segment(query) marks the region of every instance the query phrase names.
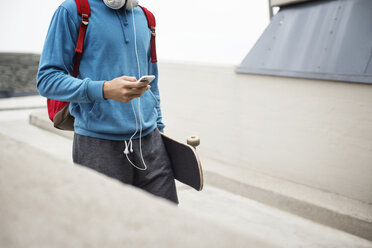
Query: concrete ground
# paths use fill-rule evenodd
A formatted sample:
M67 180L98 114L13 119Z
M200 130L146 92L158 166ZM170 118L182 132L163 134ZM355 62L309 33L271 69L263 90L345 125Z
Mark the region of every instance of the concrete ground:
M218 223L228 228L233 228L249 236L270 241L270 243L282 247L372 247L372 242L339 230L334 229L308 220L239 195L237 195L208 183L208 181L212 181L211 177L206 174L206 187L202 192L198 192L178 183L178 189L180 201L179 209L188 212L194 216L203 219L208 223ZM36 149L47 153L54 157L66 161L71 161L71 139L63 137L28 124L29 115L35 111L35 109L21 109L26 105L30 107L36 108L45 104L44 99L37 97L27 97L29 98L7 99L0 100L0 133L15 140L21 141ZM213 165L205 161L204 166L211 168ZM14 104L11 111L5 106L10 106ZM17 106L17 102L21 103ZM19 107L19 110L14 110Z

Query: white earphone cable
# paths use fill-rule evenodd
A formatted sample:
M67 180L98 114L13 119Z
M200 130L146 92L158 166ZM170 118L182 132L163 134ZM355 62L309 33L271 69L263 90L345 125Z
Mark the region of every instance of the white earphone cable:
M138 71L138 78L140 78L141 74L139 59L137 47L136 32L135 20L133 7L133 5L131 9L132 13L133 22L134 38L135 52L137 61Z
M131 101L132 107L133 112L135 116L136 126L136 130L134 134L131 137L129 141L129 146L126 140L125 142L126 148L125 147L124 154L125 154L127 159L130 163L133 166L139 170L143 171L147 170L147 166L144 160L142 150L142 140L141 142L142 134L142 128L141 111L140 106L141 108L141 100L139 96L138 101L138 116L140 124L140 134L139 141L140 155L144 168L141 168L137 166L130 160L128 156L129 152L133 152L132 146L133 142L132 141L133 137L137 134L138 130L138 122L136 113L134 108L133 101L134 100ZM136 34L135 19L134 15L133 4L132 5L132 9L131 7L133 20L134 39L135 51L137 63L138 73L138 78L142 77L141 76L140 66L138 53L137 46ZM130 149L129 151L129 147L130 145Z

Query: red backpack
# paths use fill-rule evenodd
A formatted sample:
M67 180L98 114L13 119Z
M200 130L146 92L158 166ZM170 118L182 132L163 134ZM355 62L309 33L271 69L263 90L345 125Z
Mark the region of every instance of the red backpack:
M69 110L69 102L55 100L47 98L47 104L48 112L50 120L54 123L54 127L64 130L74 131L74 117L70 115ZM79 73L80 61L82 57L84 40L89 21L90 13L91 15L90 6L87 0L75 0L77 7L78 13L82 18L82 20L79 31L78 39L75 51L74 62L72 76L77 77ZM155 41L156 32L155 31L156 23L154 15L150 11L143 7L139 5L145 14L148 22L148 26L150 29L152 34L151 39L151 62L153 63L157 62L156 50Z

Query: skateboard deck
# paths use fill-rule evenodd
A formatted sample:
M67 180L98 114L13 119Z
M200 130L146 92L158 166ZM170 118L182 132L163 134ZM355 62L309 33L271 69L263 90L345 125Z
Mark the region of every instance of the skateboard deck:
M163 143L164 143L170 159L175 179L199 191L201 191L203 187L203 173L200 161L195 149L193 146L183 143L177 141L162 133Z

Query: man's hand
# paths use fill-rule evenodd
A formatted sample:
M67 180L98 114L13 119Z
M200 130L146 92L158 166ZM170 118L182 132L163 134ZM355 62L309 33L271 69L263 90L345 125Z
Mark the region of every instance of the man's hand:
M146 82L141 82L137 81L135 77L122 76L109 81L105 81L103 88L103 95L105 99L112 99L117 101L128 102L135 98L143 95L147 90L152 87Z

